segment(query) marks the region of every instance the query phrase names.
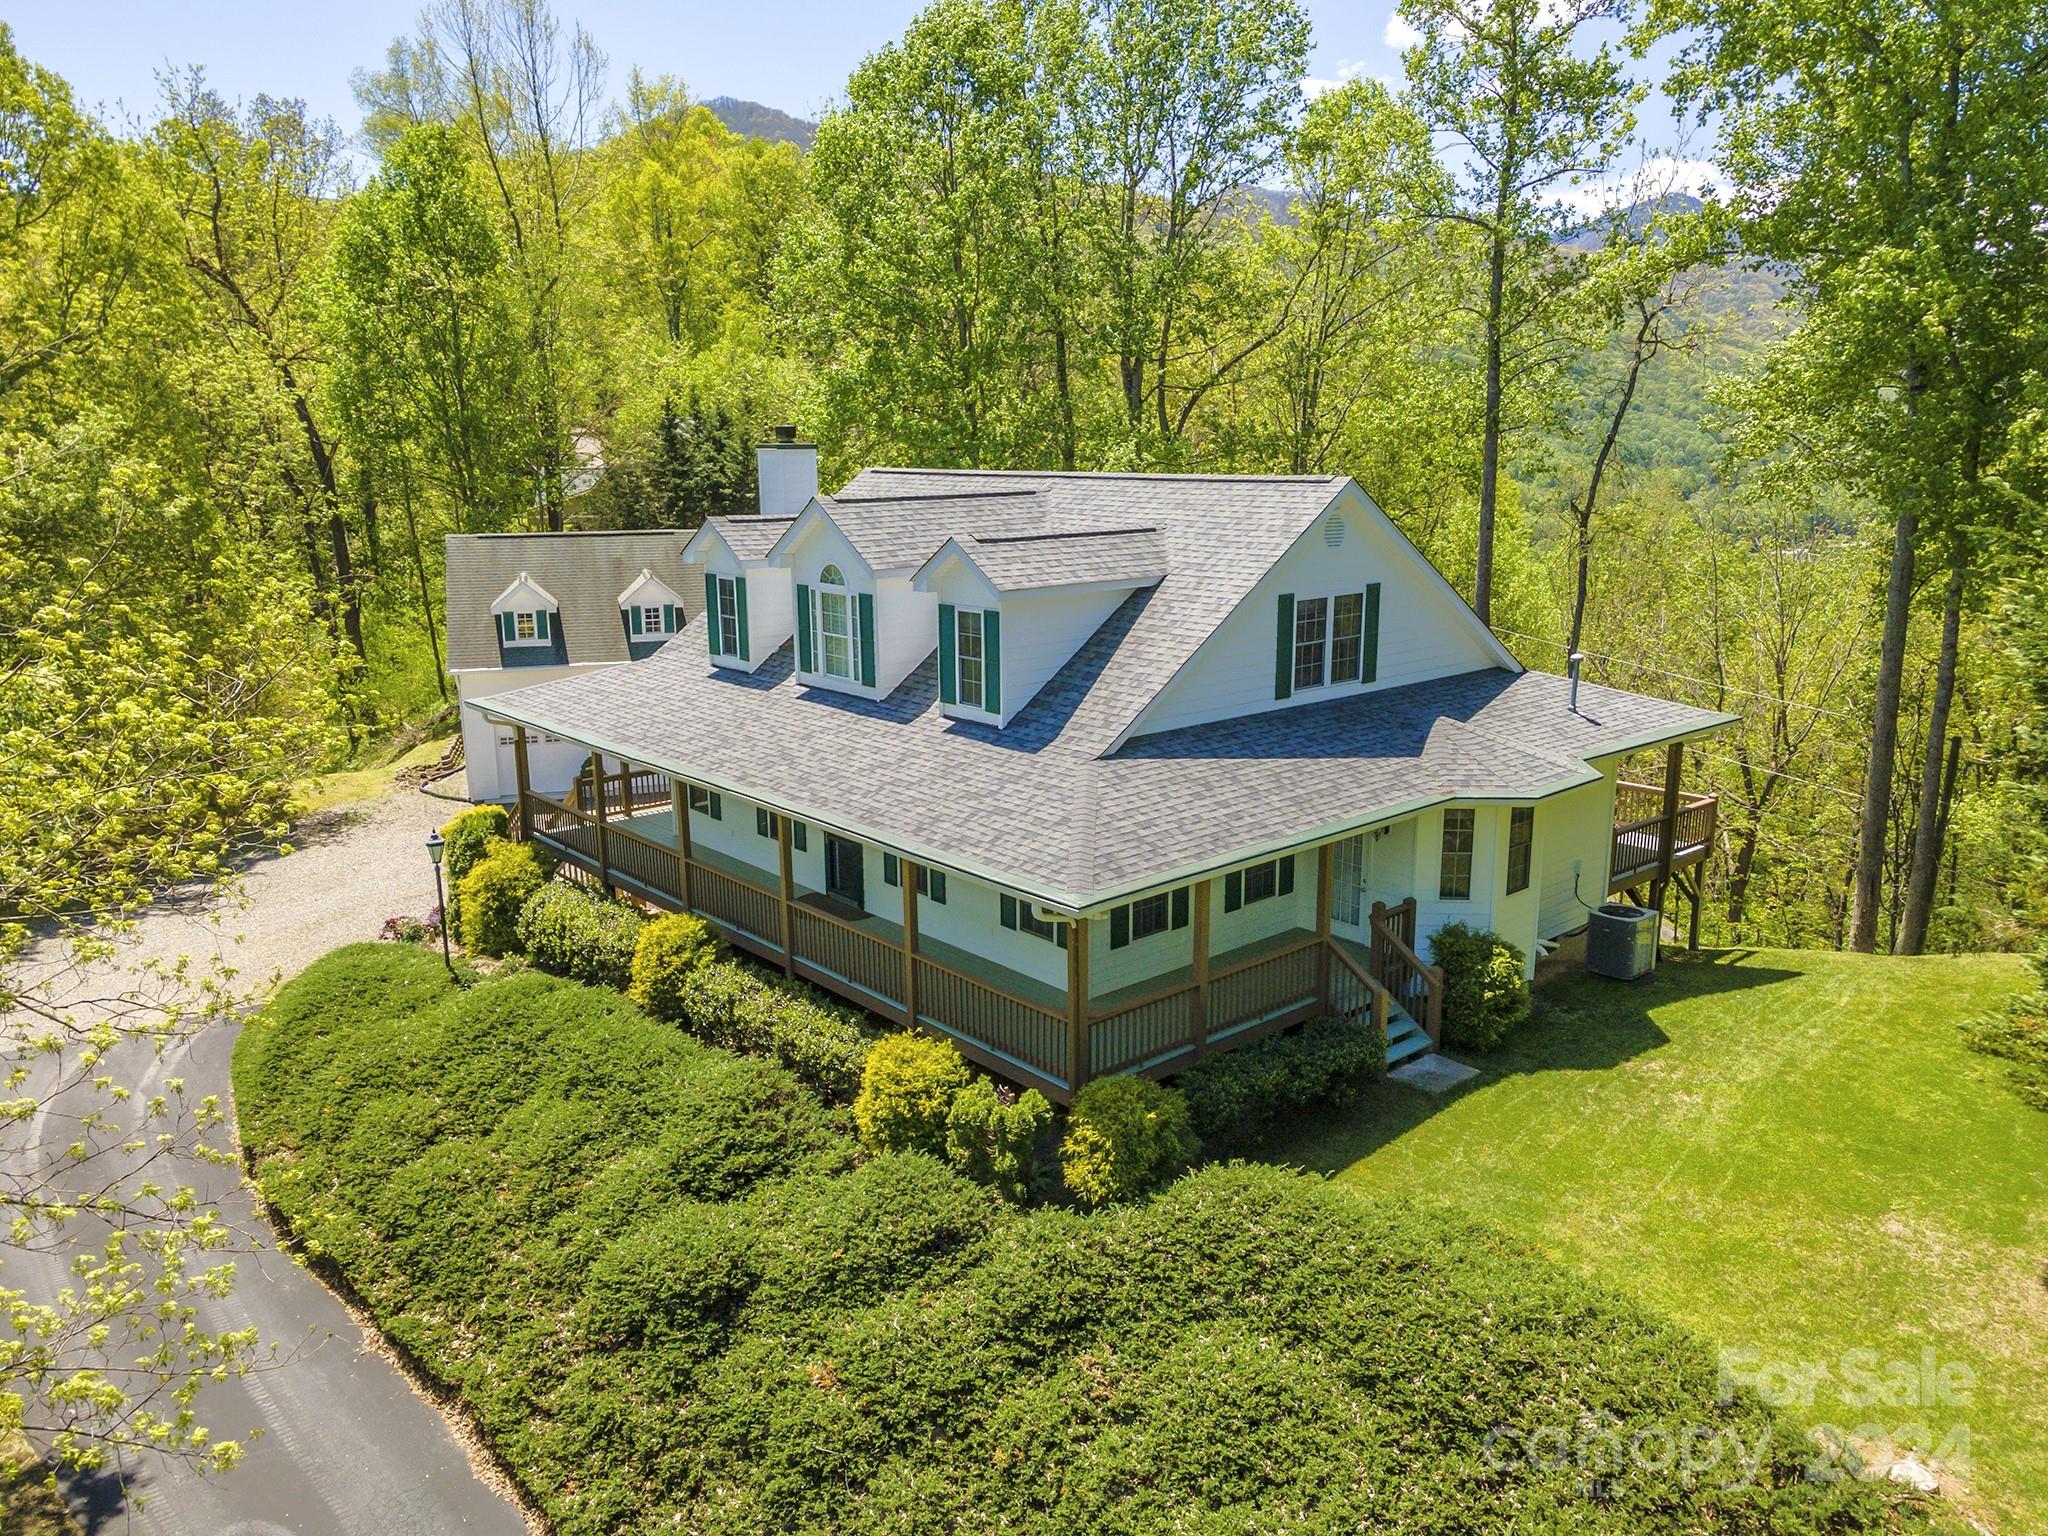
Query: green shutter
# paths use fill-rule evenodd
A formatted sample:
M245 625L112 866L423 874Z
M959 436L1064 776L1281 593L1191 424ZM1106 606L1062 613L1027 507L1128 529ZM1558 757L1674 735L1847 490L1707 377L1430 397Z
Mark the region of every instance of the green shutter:
M709 655L719 656L719 608L718 577L707 571L704 578L706 599L707 645Z
M945 905L947 899L945 874L941 871L931 869L927 883L929 898L934 904Z
M868 687L876 686L875 630L873 596L864 592L858 595L858 617L861 654L860 661L861 683Z
M885 851L883 855L883 876L885 885L895 887L900 884L900 868L897 856L890 852Z
M1171 928L1176 929L1187 927L1189 920L1190 887L1183 886L1175 889L1171 897Z
M940 603L939 608L939 688L942 705L954 705L957 701L956 672L956 618L954 605Z
M1109 920L1110 946L1112 950L1126 947L1130 941L1130 906L1124 905L1112 909Z
M712 820L722 820L722 797L719 793L714 791L709 796L708 812Z
M798 583L796 587L796 621L799 669L806 673L813 671L813 647L810 588L805 584Z
M628 609L628 622L631 635L637 638L643 634L643 614L639 605L635 604Z
M748 624L747 583L744 575L734 579L736 598L736 621L739 659L743 661L750 660L750 644Z
M762 837L770 837L774 835L770 814L764 807L756 807L756 833Z
M1017 927L1017 905L1014 896L1003 892L1000 896L1000 917L1001 927L1015 931Z
M798 851L807 851L808 842L807 829L807 823L795 820L792 824L792 839L794 848Z
M514 615L508 612L498 615L498 625L501 642L511 643L515 637Z
M1295 615L1295 599L1292 593L1279 594L1277 608L1276 665L1274 698L1282 700L1291 698L1292 686Z
M1363 618L1361 683L1370 683L1376 680L1381 594L1381 583L1375 582L1368 585L1365 593Z
M991 714L1001 715L1000 691L1000 617L998 611L988 610L983 613L984 693L984 707Z
M1238 911L1242 907L1243 879L1242 871L1231 871L1224 878L1224 909L1226 913Z
M664 604L663 609L663 625L665 633L674 633L678 628L676 606Z
M1277 892L1282 895L1291 894L1295 886L1295 857L1290 855L1277 861Z

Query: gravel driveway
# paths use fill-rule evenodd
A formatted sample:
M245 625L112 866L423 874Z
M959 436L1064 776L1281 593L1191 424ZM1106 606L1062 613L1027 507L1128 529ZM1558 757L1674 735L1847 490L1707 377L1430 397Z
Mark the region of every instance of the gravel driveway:
M256 1248L236 1254L238 1280L230 1297L201 1307L206 1326L216 1330L254 1325L279 1358L244 1378L206 1387L197 1404L202 1421L245 1446L243 1461L226 1475L201 1477L181 1465L129 1462L127 1501L111 1477L74 1490L86 1529L184 1536L421 1536L460 1531L522 1536L528 1524L500 1491L478 1475L445 1420L369 1342L334 1294L276 1250ZM260 859L245 872L245 907L164 906L144 916L131 962L142 955L221 957L252 984L277 971L287 978L335 946L374 937L385 916L427 913L436 898L424 837L459 807L407 790L324 814L303 829L296 852ZM115 1065L118 1078L148 1088L182 1074L192 1094L228 1094L236 1024L222 1022L151 1061L146 1052ZM268 1233L235 1169L198 1165L189 1177L239 1231ZM9 1278L37 1289L64 1283L60 1255L10 1257Z

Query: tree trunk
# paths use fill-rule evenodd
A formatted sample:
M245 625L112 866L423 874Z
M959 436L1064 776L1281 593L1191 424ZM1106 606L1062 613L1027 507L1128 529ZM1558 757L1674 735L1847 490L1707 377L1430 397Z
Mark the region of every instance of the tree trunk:
M1473 607L1481 622L1490 624L1491 592L1502 412L1502 311L1504 303L1506 236L1497 217L1492 241L1485 332L1485 388L1482 463L1478 518Z
M408 484L405 505L408 540L422 602L422 617L434 663L435 677L440 696L445 703L447 697L447 673L443 664L440 637L434 617L430 582L424 558L411 491Z
M1945 830L1943 808L1943 762L1958 661L1960 616L1969 561L1968 540L1959 532L1950 540L1950 569L1944 596L1943 622L1935 688L1930 710L1904 908L1894 953L1914 956L1923 952L1936 889Z
M1862 803L1858 853L1852 882L1853 914L1848 937L1851 950L1868 953L1876 950L1885 874L1887 840L1897 745L1898 721L1914 569L1917 514L1907 506L1896 515L1879 668L1876 684L1872 744Z

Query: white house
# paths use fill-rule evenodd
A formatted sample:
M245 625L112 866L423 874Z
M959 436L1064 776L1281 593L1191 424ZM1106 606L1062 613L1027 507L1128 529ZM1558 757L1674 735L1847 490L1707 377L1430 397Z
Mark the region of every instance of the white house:
M1714 805L1680 792L1679 745L1728 723L1726 715L1525 670L1350 479L871 469L788 515L711 519L685 547L703 612L648 660L491 694L483 707L527 757L520 829L619 890L714 919L734 942L884 1014L948 1033L985 1065L1063 1098L1089 1076L1126 1069L1160 1073L1322 1011L1379 1010L1398 1057L1428 1048L1442 983L1427 961L1429 935L1454 920L1498 931L1531 955L1627 884L1662 890L1703 854ZM542 739L597 757L606 773L566 796L542 788L533 763ZM1666 787L1617 787L1624 755L1660 747Z

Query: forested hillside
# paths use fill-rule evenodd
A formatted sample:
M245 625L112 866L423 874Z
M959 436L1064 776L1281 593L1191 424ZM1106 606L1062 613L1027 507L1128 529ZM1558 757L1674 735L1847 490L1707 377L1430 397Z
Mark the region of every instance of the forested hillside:
M19 912L100 911L214 866L234 839L283 826L291 785L443 706L440 548L451 530L677 524L752 505L751 442L785 419L821 443L828 485L869 463L1354 474L1530 664L1560 671L1575 640L1592 675L1741 713L1694 769L1724 800L1705 918L1709 938L1801 945L2022 946L2044 913L2041 757L2043 287L2040 145L2009 125L2037 120L2043 51L2021 5L1895 4L1873 28L1782 35L1720 0L1551 7L1410 0L1416 43L1399 89L1365 78L1305 100L1309 21L1292 0L939 0L851 73L822 123L687 92L688 58L619 60L541 5L445 0L357 75L360 121L321 123L283 99L223 100L191 59L141 125L99 121L0 31L0 144L12 214L0 242L0 727L22 760L0 800L1 902ZM1634 118L1653 88L1717 114L1727 187L1705 205L1660 183ZM1618 18L1677 41L1668 79L1609 38ZM1940 175L1906 176L1883 112L1912 127ZM1612 215L1585 215L1588 183L1617 184Z

